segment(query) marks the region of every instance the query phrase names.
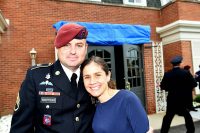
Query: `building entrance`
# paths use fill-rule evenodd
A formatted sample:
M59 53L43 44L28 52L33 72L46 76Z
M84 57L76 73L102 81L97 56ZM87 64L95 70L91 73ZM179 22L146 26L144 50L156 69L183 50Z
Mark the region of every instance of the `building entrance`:
M101 57L107 62L112 73L112 79L116 81L118 90L119 89L129 89L129 90L134 92L140 99L144 107L145 107L145 91L143 81L144 81L143 77L143 69L140 46L134 45L125 45L121 46L89 46L88 48L88 52L87 57L90 57L94 55ZM129 88L125 88L127 87L127 83L130 85Z
M140 47L136 45L123 45L123 49L124 67L124 72L125 79L124 77L125 83L126 86L130 85L128 89L134 92L140 99L144 107L145 105L145 95L144 82L142 58Z

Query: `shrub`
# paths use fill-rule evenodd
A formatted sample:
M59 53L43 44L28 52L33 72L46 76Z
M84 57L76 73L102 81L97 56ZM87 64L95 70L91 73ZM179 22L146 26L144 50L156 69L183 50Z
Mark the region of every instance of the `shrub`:
M200 103L200 95L197 95L194 100L196 102Z

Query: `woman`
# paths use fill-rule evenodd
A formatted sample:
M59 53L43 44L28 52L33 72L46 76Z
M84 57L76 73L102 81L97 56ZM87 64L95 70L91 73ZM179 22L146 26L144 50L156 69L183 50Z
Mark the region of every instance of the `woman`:
M93 120L92 126L94 133L146 133L149 129L149 124L148 120L147 115L137 96L133 93L129 91L125 90L117 90L114 82L110 80L111 75L108 66L104 60L100 57L92 56L92 57L84 61L81 67L81 69L83 76L84 84L86 89L92 96L97 98L99 102L97 104L96 111Z

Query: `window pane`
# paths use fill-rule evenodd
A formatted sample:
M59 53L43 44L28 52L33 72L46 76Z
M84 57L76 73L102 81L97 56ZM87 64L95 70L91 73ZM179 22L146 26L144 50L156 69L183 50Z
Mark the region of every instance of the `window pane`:
M98 56L103 58L103 50L99 49L97 50L96 51L96 56Z
M143 6L147 6L147 1L145 0L123 0L124 5L125 4L136 5Z
M109 52L105 51L104 52L104 58L111 58L111 56Z
M140 0L135 0L135 2L139 3L143 2Z
M95 55L95 51L90 51L92 52L88 53L88 57L90 57L94 55Z

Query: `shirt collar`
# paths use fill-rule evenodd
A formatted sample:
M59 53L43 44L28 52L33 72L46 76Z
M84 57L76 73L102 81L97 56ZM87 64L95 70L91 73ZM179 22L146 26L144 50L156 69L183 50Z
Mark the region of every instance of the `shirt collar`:
M77 77L76 82L77 80L77 84L78 83L80 76L80 67L75 71L73 72L69 69L66 67L61 63L61 65L65 73L70 81L71 81L71 77L73 73L76 73Z

